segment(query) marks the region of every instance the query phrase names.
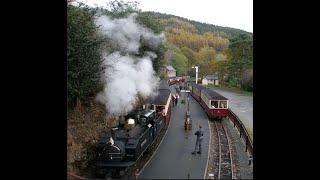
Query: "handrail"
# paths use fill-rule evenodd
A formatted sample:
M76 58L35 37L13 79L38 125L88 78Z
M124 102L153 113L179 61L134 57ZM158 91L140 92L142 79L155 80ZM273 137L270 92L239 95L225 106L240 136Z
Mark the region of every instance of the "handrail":
M230 109L229 110L229 116L232 121L233 121L234 125L234 127L237 126L237 130L238 129L240 133L240 137L242 137L245 142L246 146L246 153L248 149L251 155L253 155L253 143L251 137L250 137L248 132L242 122L236 114Z

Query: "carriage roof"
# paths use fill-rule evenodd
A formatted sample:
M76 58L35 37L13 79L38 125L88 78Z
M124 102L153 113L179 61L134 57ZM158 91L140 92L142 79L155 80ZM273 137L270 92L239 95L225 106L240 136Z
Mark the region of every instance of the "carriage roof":
M207 95L209 99L222 100L228 100L228 99L218 93L213 90L207 88L203 88L205 89L202 89L202 93L206 94Z
M161 79L158 89L158 95L157 93L156 97L151 97L146 100L149 103L157 105L166 105L167 101L170 96L171 91L170 90L169 85L168 85L166 80L164 78L162 81Z
M206 87L196 84L192 82L191 84L190 82L190 85L200 90L207 88Z

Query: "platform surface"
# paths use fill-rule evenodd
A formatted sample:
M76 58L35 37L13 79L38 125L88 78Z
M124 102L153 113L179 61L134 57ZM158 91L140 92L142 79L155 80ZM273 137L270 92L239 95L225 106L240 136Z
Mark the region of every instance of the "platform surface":
M181 101L189 93L181 92L179 101L177 106L172 107L172 112L171 121L166 134L162 142L152 158L139 175L138 179L187 179L189 174L191 179L203 179L207 164L208 153L210 134L208 123L208 119L205 113L197 101L190 95L190 108L192 124L192 131L184 131L184 121L187 105L181 103ZM202 144L202 154L193 155L190 153L194 151L196 141L196 137L194 134L198 129L200 124L204 133L204 136Z

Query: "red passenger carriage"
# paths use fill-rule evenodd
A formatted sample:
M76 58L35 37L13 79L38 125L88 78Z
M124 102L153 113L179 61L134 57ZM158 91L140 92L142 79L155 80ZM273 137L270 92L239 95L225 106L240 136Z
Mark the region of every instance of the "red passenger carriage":
M205 87L201 85L196 84L192 82L188 82L187 85L191 95L197 100L204 109L210 119L221 119L227 116L228 114L228 99L214 91Z
M205 110L209 118L214 118L221 119L228 116L228 99L214 91L210 89L206 88L201 91L201 101L200 103Z

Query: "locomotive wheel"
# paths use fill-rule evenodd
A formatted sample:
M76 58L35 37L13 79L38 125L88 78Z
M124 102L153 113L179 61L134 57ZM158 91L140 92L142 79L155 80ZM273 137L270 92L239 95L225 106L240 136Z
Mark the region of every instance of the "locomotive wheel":
M119 173L120 177L124 176L124 175L126 171L123 169L124 170L120 170Z
M104 178L107 179L111 179L113 175L112 170L108 170L110 171L106 171Z
M120 170L118 169L113 169L112 172L112 178L117 178L118 180L121 176L120 175Z

